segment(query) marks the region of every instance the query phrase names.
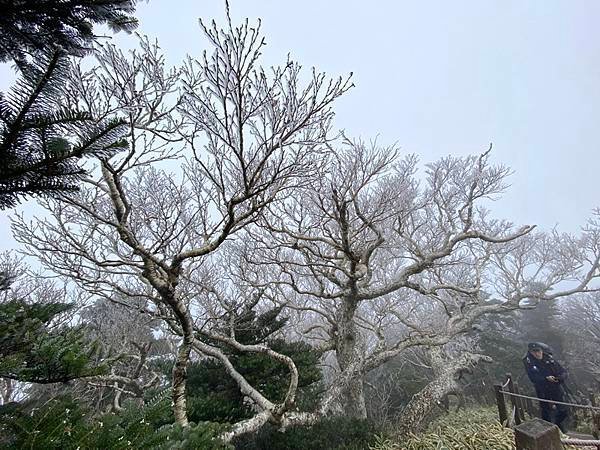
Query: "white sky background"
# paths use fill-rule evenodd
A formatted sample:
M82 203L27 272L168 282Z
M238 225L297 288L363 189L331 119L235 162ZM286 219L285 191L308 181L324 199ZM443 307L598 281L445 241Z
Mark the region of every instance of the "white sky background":
M382 146L397 142L402 152L418 154L423 164L450 154L465 155L482 152L493 142L492 162L508 164L515 172L510 179L512 185L502 200L491 205L494 215L521 224L537 224L546 229L558 225L558 230L576 232L600 203L597 184L600 154L600 2L593 0L432 1L276 0L230 0L234 23L246 17L253 21L260 17L267 42L262 63L267 66L282 64L288 53L308 70L313 66L334 76L353 72L356 86L334 106L337 114L335 126L344 129L349 136L367 140L377 137ZM172 65L180 62L187 53L198 56L208 46L197 22L198 17L224 24L224 0L151 0L138 6L139 32L157 38ZM6 211L0 211L0 249L13 248ZM135 38L119 34L112 40L119 45L135 46ZM0 89L6 90L9 78L7 67L0 67ZM33 209L35 201L28 201L23 208Z

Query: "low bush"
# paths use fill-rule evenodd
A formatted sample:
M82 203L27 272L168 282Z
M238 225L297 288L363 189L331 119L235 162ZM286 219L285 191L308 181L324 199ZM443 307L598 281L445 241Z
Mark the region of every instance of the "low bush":
M95 449L127 450L140 449L175 450L219 450L234 449L229 445L224 444L217 438L227 427L223 425L209 422L191 423L190 427L184 428L174 424L168 424L156 427L156 417L163 416L162 411L170 407L169 397L161 398L155 403L141 408L137 405L131 404L118 414L108 414L92 419L88 418L85 411L72 399L65 397L50 400L40 407L28 410L17 404L0 408L0 449L29 448L37 448L46 450Z
M388 436L380 435L370 450L504 450L510 450L515 449L513 431L502 426L497 419L497 413L491 408L479 408L463 410L445 415L432 422L425 432L419 435L411 435L401 441Z
M257 433L243 436L235 442L235 449L240 450L293 450L297 449L326 450L363 450L368 449L376 443L377 433L381 430L368 421L340 417L323 420L311 426L299 426L291 427L284 432L279 431L273 426L265 426Z

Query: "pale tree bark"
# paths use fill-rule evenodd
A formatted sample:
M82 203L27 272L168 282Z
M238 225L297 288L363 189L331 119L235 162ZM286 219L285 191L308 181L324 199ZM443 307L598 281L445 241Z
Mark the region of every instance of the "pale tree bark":
M273 403L268 399L256 388L249 384L246 380L235 368L231 363L224 352L217 348L197 340L194 347L202 354L215 358L223 364L227 372L238 385L241 392L252 400L259 410L255 417L234 424L231 430L223 434L221 438L227 442L243 434L256 431L268 421L285 426L290 416L289 410L294 406L296 390L298 383L298 371L291 358L273 351L267 347L259 345L244 345L224 336L216 334L210 334L213 338L229 344L239 351L245 352L262 353L285 364L289 368L290 378L288 390L284 399L281 403ZM291 417L295 416L292 412Z
M270 348L267 343L272 331L279 330L277 324L273 327L265 323L262 329L255 329L260 334L251 336L255 343L239 342L237 318L243 320L253 312L259 312L265 291L252 292L249 298L245 298L247 294L242 290L215 280L209 282L209 276L202 278L202 285L198 284L198 288L209 296L205 302L206 310L202 322L197 321L195 325L195 334L197 338L194 343L194 348L201 356L214 358L221 363L229 375L237 384L242 394L251 401L256 412L254 417L234 424L231 430L221 437L227 442L242 434L255 431L267 422L283 426L290 421L290 413L295 405L299 379L298 368L291 358ZM226 350L242 353L252 353L264 355L285 367L289 375L288 387L284 397L280 402L275 402L264 396L257 387L251 385L229 360ZM251 325L242 321L240 332L248 332ZM207 271L214 273L213 267L207 267ZM272 305L265 307L272 313Z
M322 401L331 412L353 404L357 410L350 409L353 415L363 417L361 385L364 374L415 346L440 346L469 331L482 315L500 313L520 308L524 302L551 301L576 293L594 290L593 282L599 275L600 242L599 223L593 218L580 236L534 231L534 226L515 227L511 222L492 219L482 203L504 192L510 170L504 166L491 164L489 152L466 158L449 157L428 165L424 180L416 176L416 159L411 156L400 159L394 149L369 148L361 142L346 141L332 165L310 190L299 189L292 200L272 206L264 224L271 232L250 229L253 240L243 258L250 266L245 275L255 287L277 286L279 291L274 300L300 315L307 325L302 333L334 351L339 368L338 376Z
M121 375L117 373L114 367L111 367L111 374L81 378L79 381L90 386L101 388L107 388L112 392L113 398L110 407L104 412L118 411L122 410L121 404L124 398L123 396L138 399L142 404L145 391L157 385L159 381L159 375L155 372L148 369L147 363L151 344L137 346L140 353L136 355L118 354L101 362L105 365L110 365L111 361L122 363L124 360L131 359L135 361L131 371L125 375Z
M220 362L229 376L234 380L242 394L251 401L256 412L252 418L233 424L230 430L220 437L228 443L237 436L256 431L267 422L278 425L282 428L295 424L316 422L320 416L312 413L301 413L294 411L299 379L299 373L295 363L289 356L276 352L264 343L254 344L245 344L237 340L235 329L235 321L230 319L244 315L258 305L263 297L264 291L255 292L246 299L245 293L223 283L214 284L219 277L215 275L215 267L208 265L203 268L206 272L191 280L197 295L207 295L203 302L204 312L194 323L193 351L203 358L211 358ZM284 397L280 402L275 402L265 396L257 387L250 384L231 362L226 350L233 350L239 353L255 353L264 355L286 367L289 375L288 387ZM176 335L183 334L172 312L163 309L160 313L165 321ZM224 263L219 261L218 268Z
M258 219L265 207L283 197L290 188L308 184L328 151L332 103L352 86L348 78L330 79L314 70L305 83L301 81L301 66L290 61L268 73L258 64L264 42L259 28L245 23L235 28L229 20L226 30L200 23L214 52L197 60L190 57L181 68L167 69L157 44L141 39L141 52L127 56L108 44L98 55L99 67L92 72L74 71L66 103L74 105L81 102L91 105L97 117L124 116L129 124L129 151L98 162L99 169L93 172L79 193L44 203L53 216L30 224L20 217L14 224L16 238L51 271L75 280L81 288L107 299L144 298L143 310L166 323L181 338L172 374L173 409L178 424L188 426L185 398L187 367L193 348L201 349L195 327L205 310L190 281L204 260L237 232ZM271 413L278 415L293 403L293 395Z
M358 302L354 299L350 298L345 298L340 312L340 316L337 321L335 349L336 358L341 371L348 370L352 363L360 359L363 355L363 351L360 340L363 338L358 331L354 319ZM366 418L366 406L364 396L363 378L357 377L350 380L344 388L341 398L340 411L345 415L356 418Z
M15 390L16 381L11 379L5 378L0 378L0 405L5 405L9 403L14 400L14 396L16 389Z
M135 305L142 308L146 302L142 299L121 299L116 295L111 302L99 300L79 311L79 322L85 326L86 338L95 343L99 347L97 351L97 364L110 367L110 371L108 375L79 380L69 387L70 391L75 391L75 395L95 405L96 413L108 412L121 410L123 400L133 399L142 406L144 400L144 395L147 390L160 384L162 378L151 366L151 360L171 354L171 344L165 339L156 338L154 334L160 329L160 322L132 308Z
M432 356L432 366L434 370L433 379L420 391L414 395L402 411L398 419L398 434L403 435L410 432L417 433L423 429L434 411L445 397L451 394L460 394L462 390L459 381L462 373L470 370L481 362L492 362L491 358L485 355L468 352L463 353L457 358L448 358L440 347L430 349Z

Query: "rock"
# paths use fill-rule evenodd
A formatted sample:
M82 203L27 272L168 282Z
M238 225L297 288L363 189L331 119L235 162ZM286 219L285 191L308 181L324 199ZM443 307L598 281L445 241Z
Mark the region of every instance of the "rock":
M534 419L523 423L515 427L515 441L517 450L563 450L558 427L553 424L540 419Z

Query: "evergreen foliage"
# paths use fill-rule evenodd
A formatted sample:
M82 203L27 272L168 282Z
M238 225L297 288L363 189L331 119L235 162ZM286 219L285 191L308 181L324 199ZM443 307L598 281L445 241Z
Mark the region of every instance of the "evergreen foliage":
M553 351L553 355L559 359L563 357L564 338L563 333L559 326L559 319L561 315L558 305L554 302L542 301L537 304L534 309L526 309L521 312L521 319L520 328L522 331L523 345L525 346L530 342L542 342L550 346Z
M96 118L72 105L64 104L62 92L66 89L70 63L69 55L81 55L91 48L94 24L107 24L115 31L132 31L137 25L137 20L130 14L135 11L136 0L96 0L42 1L32 0L14 1L0 0L0 62L14 61L21 75L9 93L0 93L0 209L14 207L23 197L76 190L78 180L85 172L76 162L83 156L105 156L125 147L127 143L122 138L125 123L121 118L103 119Z
M263 427L258 433L245 435L236 440L235 445L236 450L292 450L296 449L327 450L357 450L368 449L376 443L377 433L380 431L376 425L368 421L341 417L336 417L323 420L311 426L297 426L291 427L284 432L279 431L276 427L271 425Z
M25 382L46 383L66 382L75 378L101 373L101 368L90 366L90 349L86 349L81 330L76 328L48 329L49 324L55 316L70 309L72 305L59 303L45 304L30 304L18 300L14 300L0 304L0 377L9 378Z
M70 398L57 398L50 401L38 408L33 408L27 404L12 404L8 407L0 408L0 448L8 449L13 448L68 449L77 447L76 443L82 442L90 431L85 421L84 415L77 402Z
M135 10L136 2L135 0L9 0L0 0L0 63L11 60L24 61L27 54L54 47L61 48L71 54L80 55L88 51L94 38L93 26L97 24L106 24L114 31L131 31L137 27L138 23L137 19L131 15Z
M321 373L318 366L320 355L308 344L301 342L291 342L270 337L283 327L288 319L279 317L282 308L274 308L259 314L253 309L256 304L251 304L232 318L226 317L225 322L233 323L237 341L243 344L260 344L265 343L273 350L291 357L299 370L298 391L298 404L301 408L315 399L314 388L321 378ZM213 360L208 359L192 363L188 369L188 396L189 418L194 421L236 422L253 416L252 405L244 401L244 396L220 363ZM273 402L283 402L289 381L289 373L287 367L263 354L239 352L228 348L223 348L227 353L231 362L236 369L251 385L256 387ZM213 345L222 345L214 341Z
M128 143L121 138L125 122L121 119L96 120L85 112L61 105L61 91L65 88L70 64L67 55L58 49L48 53L42 53L33 61L22 64L21 76L8 94L0 93L0 197L0 209L14 207L22 196L76 190L78 178L86 172L76 164L79 158L92 155L102 157L126 147Z
M65 382L79 377L97 374L103 371L103 367L93 367L91 356L95 347L85 343L82 329L65 326L50 326L55 318L71 309L72 305L58 302L41 303L28 301L13 294L10 290L11 283L15 281L16 276L7 271L0 271L0 377L13 379L26 382L43 383Z
M491 386L496 383L503 382L506 378L506 374L510 373L523 391L532 394L533 388L526 374L522 360L527 352L527 346L529 342L542 342L547 344L553 349L555 357L561 359L563 353L562 332L557 321L560 315L556 303L542 301L533 308L514 311L500 315L488 315L480 321L478 329L484 330L473 335L478 341L479 352L492 357L492 364L482 365L475 369L476 373L474 377L479 381L466 387L466 392L480 400L486 399L491 402Z
M153 425L153 418L162 415L169 407L169 402L166 398L142 408L132 403L120 414L109 414L91 419L78 402L69 397L58 397L47 402L38 409L14 404L0 409L0 448L77 449L159 449L199 449L214 450L231 448L220 441L218 437L225 429L222 425L209 423L192 424L185 429L175 425L167 425L157 428Z
M192 363L188 369L188 403L190 420L197 421L236 422L253 416L252 405L244 402L244 396L237 385L218 362L210 360ZM281 402L285 395L289 381L289 374L286 367L262 354L231 354L230 358L231 362L250 384L258 388L266 397L275 402ZM299 369L299 407L303 407L315 397L315 393L310 389L320 380L321 376L318 366L319 355L307 344L300 342L289 343L283 340L273 340L268 344L273 350L285 354L293 359Z
M479 381L466 387L466 392L480 400L485 399L491 400L491 391L493 384L503 382L507 373L511 373L514 379L520 383L521 389L527 389L529 383L524 370L522 359L527 351L527 343L523 335L521 325L521 316L519 310L504 314L487 316L482 319L479 325L484 332L475 331L474 336L477 340L480 353L490 356L493 360L491 364L480 365L476 367L474 378Z

